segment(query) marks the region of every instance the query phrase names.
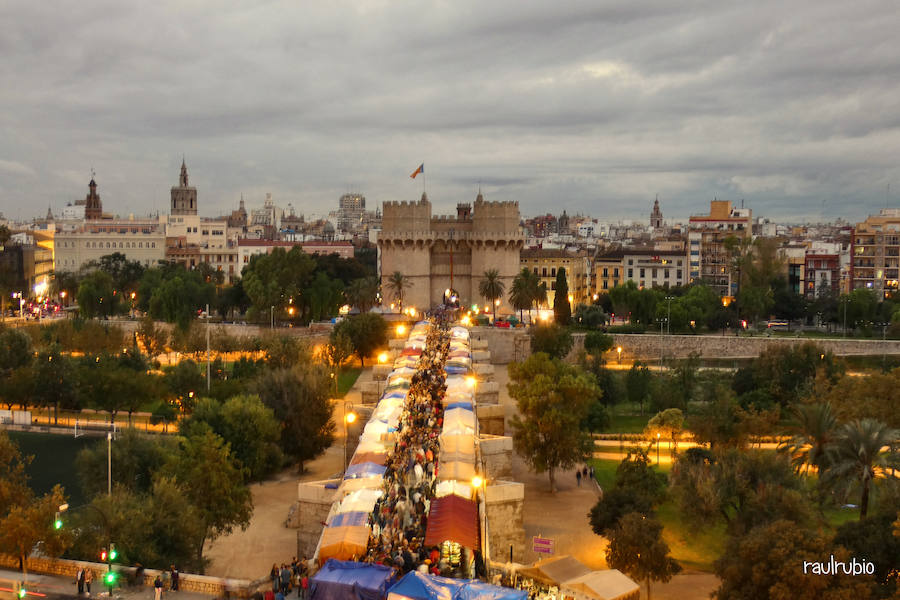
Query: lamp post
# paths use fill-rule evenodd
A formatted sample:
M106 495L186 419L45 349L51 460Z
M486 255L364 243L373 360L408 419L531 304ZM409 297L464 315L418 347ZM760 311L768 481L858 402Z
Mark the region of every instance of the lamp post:
M347 408L353 408L350 404L345 402L344 407L344 452L344 474L347 470L349 461L348 448L349 426L355 422L357 415Z
M671 300L674 299L674 296L666 296L667 304L667 313L666 330L666 334L670 336L670 322L671 304Z
M209 304L206 304L206 310L205 314L206 324L206 346L207 362L206 366L207 378L207 392L210 393L211 383L210 349L210 321Z
M623 349L620 345L616 348L617 356L617 363L621 364L621 356Z
M659 466L660 462L659 454L660 434L661 433L657 433L657 442L656 446L657 460L657 466Z

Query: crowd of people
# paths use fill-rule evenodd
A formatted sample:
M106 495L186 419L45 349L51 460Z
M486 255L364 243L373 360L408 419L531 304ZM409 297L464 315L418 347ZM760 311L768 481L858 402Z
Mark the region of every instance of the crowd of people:
M379 499L371 516L371 533L368 551L363 561L396 567L402 574L415 569L436 574L449 574L449 565L440 563L440 548L425 546L424 542L430 505L435 496L438 469L439 439L443 424L443 396L446 389L443 367L449 346L449 321L439 314L431 316L431 323L416 373L412 376L403 413L398 424L395 444L384 475L384 495Z
M296 590L296 597L305 600L308 596L309 570L308 562L305 556L298 560L295 556L290 563L274 564L270 572L271 589L267 590L263 597L255 600L285 600L292 591Z

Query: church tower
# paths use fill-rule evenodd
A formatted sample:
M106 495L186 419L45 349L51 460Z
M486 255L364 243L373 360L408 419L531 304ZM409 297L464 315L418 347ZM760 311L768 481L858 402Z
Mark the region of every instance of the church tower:
M657 197L654 204L650 219L650 225L652 229L658 230L663 229L663 216L660 209L659 202Z
M97 193L97 185L93 177L89 183L89 192L85 200L85 219L91 220L102 219L102 205L100 197Z
M187 168L183 159L178 186L171 187L171 204L170 215L198 215L197 196L197 191L195 187L189 185Z

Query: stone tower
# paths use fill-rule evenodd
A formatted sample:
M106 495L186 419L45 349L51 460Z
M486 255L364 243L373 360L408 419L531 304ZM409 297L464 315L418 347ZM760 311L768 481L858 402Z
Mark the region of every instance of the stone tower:
M85 219L93 220L102 218L102 205L100 197L97 193L97 185L93 177L89 183L89 192L85 200Z
M171 215L198 215L197 195L197 191L195 187L189 185L187 168L183 159L178 186L171 187L171 207L170 211Z
M659 230L663 228L663 216L660 209L658 197L655 200L653 208L650 219L650 225L652 229Z
M385 307L395 300L387 285L392 272L399 271L406 276L409 287L404 292L404 305L425 309L441 304L446 289L456 291L463 305L481 304L485 301L478 293L478 286L486 270L497 269L506 291L511 289L512 280L519 271L519 253L525 241L519 227L518 202L486 202L480 192L473 203L457 203L455 215L441 216L432 215L432 206L424 192L419 202L385 202L383 206L382 227L378 240L381 262L381 273ZM500 305L500 311L510 311L505 292Z

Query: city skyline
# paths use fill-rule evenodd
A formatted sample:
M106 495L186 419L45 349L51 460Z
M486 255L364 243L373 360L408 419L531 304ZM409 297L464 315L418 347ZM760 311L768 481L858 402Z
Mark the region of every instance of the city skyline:
M645 220L658 193L666 220L687 219L716 197L746 203L755 215L782 221L859 220L887 205L900 207L898 169L892 160L900 146L896 115L900 61L893 49L893 33L900 21L889 3L761 3L735 7L703 2L686 5L546 5L542 3L426 5L397 3L300 6L277 2L246 8L236 4L168 4L131 6L90 1L63 9L14 1L0 9L5 80L17 82L0 92L0 211L10 218L32 218L83 196L93 167L108 211L124 215L167 211L169 192L185 154L203 215L229 214L242 195L254 204L271 192L279 206L319 215L349 189L364 193L372 209L385 201L418 199L423 185L407 176L424 161L427 189L437 212L449 213L457 202L472 201L480 186L488 200L519 200L523 216L566 210L610 220Z

